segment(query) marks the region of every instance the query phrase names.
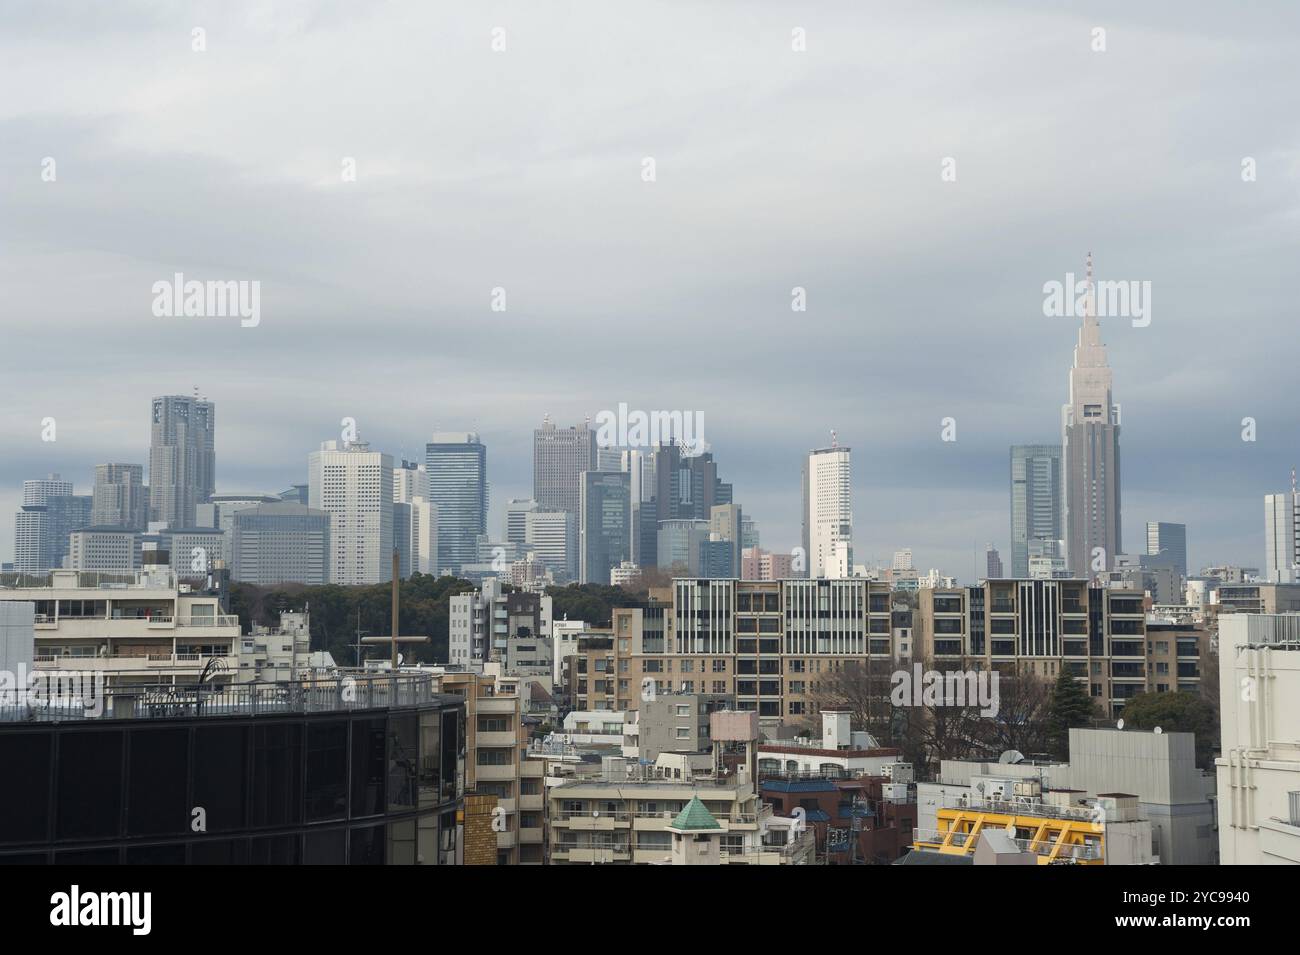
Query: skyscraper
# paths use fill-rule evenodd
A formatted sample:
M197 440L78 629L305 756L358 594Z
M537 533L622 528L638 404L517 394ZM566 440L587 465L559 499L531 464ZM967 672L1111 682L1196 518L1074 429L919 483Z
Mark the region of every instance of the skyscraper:
M51 474L47 478L24 481L22 504L15 518L15 570L26 573L37 573L60 568L69 552L71 532L87 527L91 523L92 498L88 495L74 495L72 482L62 480L59 474Z
M233 533L231 579L264 586L290 582L314 585L328 583L330 558L330 517L327 513L292 502L283 501L274 503L262 503L232 514Z
M110 526L142 531L147 527L149 506L148 491L143 482L144 466L137 464L108 463L95 466L91 523L96 526Z
M1146 522L1147 546L1146 556L1151 559L1142 562L1143 566L1159 567L1164 566L1173 567L1181 578L1187 578L1187 548L1185 524L1162 522Z
M588 471L583 474L580 495L579 553L580 557L580 583L611 584L610 571L631 556L631 518L630 477L627 473Z
M1119 408L1112 403L1112 377L1096 314L1091 252L1087 260L1087 287L1085 313L1070 374L1070 402L1062 408L1065 536L1068 569L1077 577L1090 577L1113 566L1115 555L1122 552Z
M586 426L558 429L548 415L541 428L534 431L533 452L534 476L534 498L541 508L565 510L575 514L579 513L583 472L598 471L598 457L595 431Z
M576 577L578 565L578 525L577 516L567 511L553 510L530 510L525 513L525 550L534 554L554 576L557 582L571 581Z
M1004 576L1004 571L1003 562L997 549L990 542L986 547L986 562L985 575L986 579L1002 579Z
M1300 583L1300 494L1297 490L1293 471L1293 486L1290 493L1265 495L1265 578L1274 583Z
M442 571L459 572L462 565L475 563L478 558L478 537L486 533L486 519L488 507L488 489L486 469L486 449L475 432L442 432L435 434L426 447L426 469L428 473L430 502L437 507L438 530L438 566Z
M850 577L853 562L852 539L851 449L839 446L833 431L831 447L810 451L804 469L804 545L809 577Z
M1013 445L1010 450L1011 577L1028 578L1031 543L1035 541L1059 542L1064 539L1062 496L1061 445Z
M172 528L194 527L196 506L207 501L215 490L215 409L213 403L196 397L182 396L161 396L153 399L152 406L149 470L149 517L150 521L165 522Z
M370 451L368 444L328 441L309 456L309 496L312 508L325 511L330 517L330 543L329 581L340 584L372 584L390 580L392 575L393 527L393 461L391 455Z

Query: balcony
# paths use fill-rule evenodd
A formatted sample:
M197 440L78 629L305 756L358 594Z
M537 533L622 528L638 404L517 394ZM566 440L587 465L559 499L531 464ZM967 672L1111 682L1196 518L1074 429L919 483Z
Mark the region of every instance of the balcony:
M556 857L565 859L571 863L604 864L615 862L631 862L631 848L626 846L581 847L567 847L556 853Z
M529 794L525 793L520 795L519 800L520 809L524 811L542 811L544 808L544 797L541 793L533 794Z
M517 766L513 763L505 764L483 765L476 765L476 778L481 781L505 781L514 780L517 775Z
M479 731L474 739L477 747L515 747L518 743L517 733L510 731Z
M513 849L517 844L517 834L512 831L497 832L497 849Z
M606 832L611 831L617 828L627 828L631 818L628 813L624 811L594 815L589 811L581 812L560 813L556 823L566 825L570 830Z

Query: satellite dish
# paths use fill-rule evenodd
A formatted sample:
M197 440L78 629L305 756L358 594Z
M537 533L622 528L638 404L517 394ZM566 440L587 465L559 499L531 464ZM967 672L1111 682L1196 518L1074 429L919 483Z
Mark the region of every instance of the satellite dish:
M1153 731L1155 735L1162 735L1162 727L1156 726Z
M1123 730L1125 724L1122 718L1117 721L1117 729Z
M1022 762L1025 758L1021 752L1013 749L1002 752L998 760L999 764L1005 764L1010 765Z

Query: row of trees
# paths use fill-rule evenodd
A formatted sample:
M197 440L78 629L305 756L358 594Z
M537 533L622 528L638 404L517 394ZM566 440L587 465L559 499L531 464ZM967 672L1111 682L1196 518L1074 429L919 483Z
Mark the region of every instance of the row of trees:
M911 671L896 671L891 661L849 662L816 680L813 694L820 708L848 708L854 727L868 731L883 745L901 749L904 760L936 769L939 759L996 758L1004 751L1016 750L1027 756L1044 756L1064 761L1069 759L1069 732L1070 728L1114 725L1086 688L1063 669L1054 682L1031 672L999 673L996 713L970 698L957 703L936 693L936 699L900 699L895 690L903 677L911 679ZM1216 689L1204 688L1201 694L1184 692L1144 693L1129 700L1123 712L1126 728L1189 732L1196 734L1198 765L1210 769L1218 736ZM1202 663L1217 672L1212 660ZM922 670L931 670L929 663L922 663Z

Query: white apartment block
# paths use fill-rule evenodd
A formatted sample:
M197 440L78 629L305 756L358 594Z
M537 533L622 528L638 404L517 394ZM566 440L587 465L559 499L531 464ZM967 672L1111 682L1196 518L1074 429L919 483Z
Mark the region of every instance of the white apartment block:
M388 454L370 451L368 444L328 441L309 456L309 505L330 514L330 582L340 584L374 584L391 579L393 544L393 458Z
M234 682L241 673L241 638L238 617L223 612L218 594L195 592L180 584L167 566L155 565L137 574L130 583L103 583L97 575L68 570L53 571L50 586L0 588L0 603L14 601L34 603L35 668L103 672L108 685L194 684L211 663L210 682Z
M1220 864L1300 864L1300 614L1233 614L1220 617L1219 643L1221 732L1221 756L1216 760Z

